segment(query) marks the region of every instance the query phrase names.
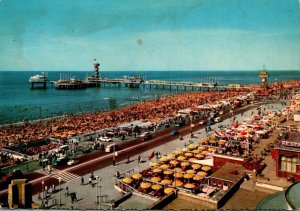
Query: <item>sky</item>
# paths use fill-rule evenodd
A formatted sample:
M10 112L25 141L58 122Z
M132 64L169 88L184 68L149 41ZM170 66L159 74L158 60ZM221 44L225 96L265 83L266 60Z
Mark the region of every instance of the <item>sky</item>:
M269 70L300 70L300 14L299 0L151 0L0 0L0 71L20 70L61 71L91 70L95 58L101 63L101 70L254 70L261 69L264 63Z

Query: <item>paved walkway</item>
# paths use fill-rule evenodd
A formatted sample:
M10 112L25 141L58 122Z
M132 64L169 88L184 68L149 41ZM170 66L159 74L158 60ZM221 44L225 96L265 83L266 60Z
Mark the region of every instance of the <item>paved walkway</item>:
M90 176L90 173L84 176L85 185L80 185L81 181L81 177L72 174L68 172L61 172L57 174L62 180L67 182L61 185L62 193L53 193L48 202L48 207L55 209L59 208L68 209L74 208L75 209L110 209L110 204L106 203L96 204L97 196L103 196L104 201L108 202L121 196L121 193L114 188L114 176L117 170L121 173L132 169L136 172L138 172L149 167L149 162L147 158L152 151L158 151L163 155L167 154L176 149L180 148L184 148L185 142L187 145L189 136L185 136L183 140L176 139L163 145L150 150L145 151L140 154L145 162L139 163L138 160L138 155L130 158L130 163L127 163L126 160L119 162L114 166L109 166L94 172L94 176L98 176L102 179L94 187L87 183ZM148 199L132 196L131 198L121 204L119 208L126 209L145 209L154 202ZM73 204L72 205L70 196L65 196L65 192L67 185L70 193L76 191L78 201ZM197 142L200 138L208 136L203 129L195 132L196 137L192 140ZM220 123L212 126L213 130L221 124L224 125L232 124L232 118L229 118ZM239 122L251 113L251 110L244 112L243 116L237 114L236 118ZM33 197L33 202L38 202L38 194ZM58 206L60 195L62 206ZM155 158L151 159L155 161Z

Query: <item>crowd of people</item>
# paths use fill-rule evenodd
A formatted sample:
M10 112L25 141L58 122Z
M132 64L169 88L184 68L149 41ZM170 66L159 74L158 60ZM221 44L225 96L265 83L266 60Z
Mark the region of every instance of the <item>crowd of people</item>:
M73 136L94 132L106 128L113 127L136 120L141 120L158 121L172 115L175 115L180 109L184 109L188 107L196 107L202 104L208 104L225 99L231 99L243 93L251 91L254 89L244 89L240 89L221 91L183 93L171 96L166 96L156 100L139 103L120 108L116 110L92 113L88 113L77 115L71 115L67 117L48 120L35 123L25 122L21 124L5 126L0 128L0 148L15 144L32 142L30 141L42 140L47 137L55 137L59 139L66 139ZM300 81L291 81L282 83L275 85L285 89L300 85ZM38 146L38 147L29 148L30 153L38 154L43 150L49 150L47 146L45 147Z

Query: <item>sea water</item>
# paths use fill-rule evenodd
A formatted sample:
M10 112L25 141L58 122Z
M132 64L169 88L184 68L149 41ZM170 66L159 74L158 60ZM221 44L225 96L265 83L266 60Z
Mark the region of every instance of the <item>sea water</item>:
M66 114L92 112L113 109L129 104L138 102L144 100L149 100L157 98L161 96L175 94L178 92L183 92L183 90L171 90L167 89L163 90L157 89L126 88L106 87L89 88L78 90L59 90L48 84L46 89L31 89L31 85L28 80L30 76L38 74L38 72L26 71L2 71L0 74L0 125L10 123L21 121L25 119L32 120L56 116ZM135 74L143 74L146 80L182 81L191 82L218 82L218 84L241 84L243 85L260 83L259 75L259 71L143 71L139 72L135 71L101 71L101 77L110 78L122 78L125 76L132 76ZM277 81L285 81L289 80L300 79L300 71L269 71L269 76L268 81L272 82ZM92 72L84 71L71 72L53 71L48 71L48 77L50 81L57 81L63 73L65 77L77 76L77 78L83 79Z

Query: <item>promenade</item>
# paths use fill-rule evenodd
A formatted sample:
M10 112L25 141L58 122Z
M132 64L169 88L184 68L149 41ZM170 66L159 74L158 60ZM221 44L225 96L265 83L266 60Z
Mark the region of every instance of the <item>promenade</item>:
M65 183L60 185L62 190L63 191L52 194L48 201L48 207L52 209L56 209L60 208L65 209L110 209L110 201L122 196L122 194L114 188L114 176L118 170L121 174L122 173L132 169L136 172L138 172L149 167L149 162L147 158L152 151L159 152L162 156L176 149L183 148L188 143L189 135L184 137L184 140L177 139L152 149L140 153L140 154L129 158L130 162L127 164L127 159L117 162L115 166L108 166L94 172L95 176L101 178L95 186L88 184L88 178L90 177L90 173L83 176L85 185L81 185L81 178L77 175L66 172L61 172L59 175ZM134 195L120 205L117 209L145 209L155 201L143 198ZM189 206L185 206L184 203L174 200L171 204L166 207L166 209L192 209L196 207L199 209L204 209L207 207L198 207L200 206L189 202ZM191 141L197 141L203 137L207 136L206 132L202 129L195 132L195 136ZM77 201L72 205L71 197L65 195L66 187L69 189L69 193L76 192L77 197ZM232 124L232 117L212 126L213 130L220 125L227 125ZM239 114L235 116L238 121L240 121L251 113L255 109L244 112L243 117ZM232 202L230 200L224 207L231 209ZM103 198L104 203L96 203L98 195L98 198ZM38 202L38 193L33 198L33 202ZM274 109L281 108L281 104L274 104ZM138 162L138 156L142 156L143 162ZM61 196L61 206L59 206L59 199ZM270 105L262 106L262 109L266 107L266 108ZM267 194L261 194L263 198ZM260 151L258 147L256 151ZM236 197L237 193L232 197ZM152 161L156 159L155 156Z

